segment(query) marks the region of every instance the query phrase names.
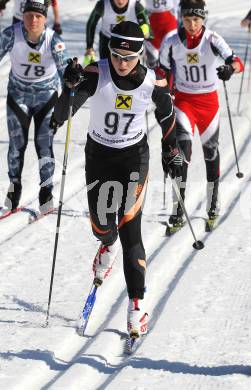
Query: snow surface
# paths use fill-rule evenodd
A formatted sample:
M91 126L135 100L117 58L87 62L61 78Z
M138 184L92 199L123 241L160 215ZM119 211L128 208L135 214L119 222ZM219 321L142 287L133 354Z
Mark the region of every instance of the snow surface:
M59 240L49 327L44 327L55 235L56 215L51 215L29 226L27 213L20 213L0 222L0 332L1 338L0 361L0 388L9 390L60 389L86 390L97 389L144 390L152 389L175 390L249 390L251 386L251 268L250 264L251 252L250 232L251 228L251 166L250 162L251 120L251 108L247 66L245 77L240 116L236 115L237 100L241 76L236 75L227 83L240 166L245 175L243 179L237 179L234 155L223 90L220 88L222 111L220 144L222 175L221 186L222 208L219 227L211 234L204 233L206 180L200 140L195 136L192 164L190 168L186 204L196 235L206 246L201 252L192 248L193 238L187 226L170 239L164 236L165 226L171 207L171 183L167 182L168 198L167 209L163 208L163 182L160 160L160 131L151 113L149 141L151 150L150 180L143 220L143 236L148 259L146 307L150 314L150 332L133 356L122 355L126 328L127 299L120 255L111 275L98 292L97 303L87 330L87 336L82 338L75 334L74 326L91 285L92 278L91 263L99 244L92 235L88 218L84 173L84 147L89 114L87 108L80 109L73 122L65 191L65 200ZM249 0L208 1L209 13L208 25L223 35L243 59L247 41L247 31L240 28L240 22L250 7ZM95 2L76 0L72 3L66 0L60 4L63 19L64 38L71 56L83 57L85 23ZM1 82L0 105L1 126L0 131L0 203L4 202L8 184L6 156L8 145L5 106L7 77L10 60L6 57L0 67ZM37 208L37 196L39 188L38 165L33 142L33 129L31 129L24 170L22 203ZM55 139L56 170L55 177L55 199L59 198L66 125L58 133ZM11 8L8 3L6 12L0 20L2 29L11 21Z

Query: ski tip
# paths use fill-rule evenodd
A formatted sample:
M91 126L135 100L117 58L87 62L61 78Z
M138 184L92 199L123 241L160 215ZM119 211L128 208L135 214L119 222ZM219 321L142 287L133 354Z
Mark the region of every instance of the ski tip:
M195 241L193 244L194 249L199 250L203 249L204 247L204 245L202 241Z

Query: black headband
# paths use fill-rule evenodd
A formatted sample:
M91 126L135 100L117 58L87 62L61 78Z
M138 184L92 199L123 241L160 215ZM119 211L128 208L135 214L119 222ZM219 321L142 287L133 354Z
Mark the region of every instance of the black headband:
M181 5L181 15L184 16L196 16L200 17L204 19L205 18L207 14L207 10L205 10L204 5L205 4L191 4L189 5L185 5L182 7Z

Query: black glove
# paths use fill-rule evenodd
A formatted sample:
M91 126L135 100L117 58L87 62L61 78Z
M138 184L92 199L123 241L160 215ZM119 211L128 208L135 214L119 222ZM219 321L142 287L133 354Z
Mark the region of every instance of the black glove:
M182 166L183 160L178 148L174 148L167 152L166 151L162 152L162 163L163 169L166 174L170 174L171 178L174 179L175 177L179 177L182 176Z
M224 81L225 81L229 80L234 72L234 67L233 69L232 65L223 65L217 68L216 67L218 78Z
M54 23L53 28L54 31L59 35L63 34L62 33L61 23L60 25L60 23Z
M53 128L53 134L55 135L59 127L60 127L65 123L63 122L58 122L55 117L54 112L53 112L50 119L49 126L52 130Z
M78 84L83 76L84 72L84 71L83 67L79 64L77 62L77 58L73 58L73 59L74 60L70 59L67 60L68 64L66 68L65 69L64 76L63 76L65 84L70 84L74 85Z

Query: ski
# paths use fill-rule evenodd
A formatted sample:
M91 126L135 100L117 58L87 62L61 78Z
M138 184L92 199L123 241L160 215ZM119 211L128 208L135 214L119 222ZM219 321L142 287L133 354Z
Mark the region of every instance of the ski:
M212 232L218 225L218 216L209 218L206 220L205 229L206 232Z
M79 336L83 336L85 335L85 331L87 327L89 319L93 309L96 299L96 294L98 286L93 282L90 291L83 309L81 312L78 324L76 330L76 331Z
M29 214L29 216L35 216L36 213L35 210L28 208L24 206L21 206L17 208L12 210L5 208L0 208L0 220L4 219L13 215L19 212L25 212Z
M39 212L41 211L33 211L29 216L28 223L31 224L40 220L46 216L57 213L58 209L57 208L53 208L44 213Z

